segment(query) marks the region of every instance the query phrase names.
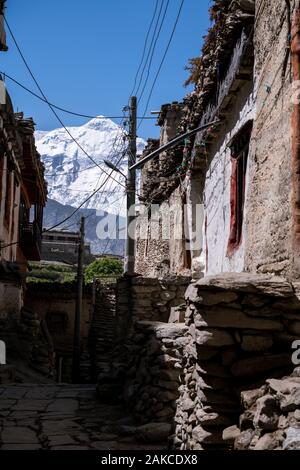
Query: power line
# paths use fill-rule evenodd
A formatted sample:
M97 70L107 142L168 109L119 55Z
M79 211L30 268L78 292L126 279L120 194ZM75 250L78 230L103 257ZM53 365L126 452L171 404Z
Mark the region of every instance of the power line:
M100 186L100 187L96 189L73 211L70 215L66 217L61 221L57 223L51 227L47 229L43 230L43 232L48 232L61 225L67 221L68 220L84 206L96 193L100 191L100 190L106 183L110 177L110 175L109 173L105 180ZM118 162L118 164L121 160L122 158L121 156ZM112 169L111 174L113 171Z
M151 88L149 94L145 108L144 115L145 117L148 107L149 103L153 93L154 88L163 65L168 52L175 33L179 20L184 3L184 0L182 0L179 8L178 12L172 31L166 48L162 59L155 77ZM138 127L139 128L141 124L141 122Z
M167 12L169 5L170 0L167 0L167 3L164 12L162 20L160 25L159 30L154 43L150 59L148 66L147 74L146 79L143 86L141 93L139 97L139 104L141 100L145 91L149 78L153 59L157 43L163 26Z
M53 113L64 129L70 137L82 151L92 162L98 166L100 170L113 179L119 184L125 187L123 184L118 181L112 176L93 159L85 150L81 145L74 137L64 124L59 116L51 105L48 100L36 79L27 62L21 50L11 29L5 17L4 16L4 20L9 31L20 55L28 71L40 92L50 108Z
M0 71L0 74L2 74L4 78L7 78L26 91L41 101L47 104L52 106L52 107L65 113L79 117L81 117L91 119L120 119L123 117L121 116L98 116L81 113L75 112L76 111L71 111L49 102L41 96L34 92L14 78L7 74L6 72ZM137 119L150 120L152 120L156 118L152 116L146 116L144 117L137 117Z
M152 36L152 37L149 49L147 55L146 60L144 64L140 78L135 94L137 96L143 80L144 75L148 62L150 56L153 49L153 45L156 37L157 28L158 28L165 0L162 0L162 1L155 26ZM154 49L156 45L155 43L154 47Z
M135 76L133 88L130 94L131 97L134 93L135 95L134 91L136 86L139 73L143 64L146 52L147 46L148 41L149 37L154 21L157 12L159 1L160 0L156 0L156 2L154 10L150 24L145 38L143 50L141 60Z

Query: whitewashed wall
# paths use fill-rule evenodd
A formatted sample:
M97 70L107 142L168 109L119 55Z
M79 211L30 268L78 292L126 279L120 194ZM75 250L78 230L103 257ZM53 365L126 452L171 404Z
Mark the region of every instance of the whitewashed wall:
M243 272L245 264L245 240L247 236L245 225L243 227L242 241L239 247L231 257L227 257L227 252L230 227L230 182L232 166L231 161L231 153L228 144L233 137L247 121L254 118L255 109L254 102L254 93L247 83L240 91L232 108L232 118L227 121L224 139L220 140L213 156L206 175L204 190L204 200L205 214L207 227L205 231L203 250L202 262L204 259L206 263L205 270L205 274L213 274L223 272ZM248 158L248 164L246 180L246 194L248 190L249 164L251 157L251 151ZM244 214L244 221L247 209L245 205Z

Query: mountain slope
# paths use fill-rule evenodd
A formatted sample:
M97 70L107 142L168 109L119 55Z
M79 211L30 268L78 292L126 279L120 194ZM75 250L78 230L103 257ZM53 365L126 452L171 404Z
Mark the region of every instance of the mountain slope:
M81 209L64 224L59 228L61 229L65 228L69 231L78 231L79 227L79 221L81 216L86 217L85 226L85 238L91 245L91 250L93 254L111 253L119 255L123 255L124 251L124 241L126 221L122 216L118 217L110 215L98 215L94 209ZM74 211L74 207L61 204L53 200L49 199L44 212L44 227L49 228L70 215ZM110 239L99 238L99 234L109 233ZM108 221L108 227L105 226Z
M72 213L72 211L80 205L98 188L107 180L107 173L112 173L110 169L102 163L105 158L119 167L122 172L126 172L127 164L126 150L128 143L124 136L122 128L110 120L99 117L92 120L81 126L67 128L80 145L105 172L92 162L72 139L65 129L60 128L50 131L36 131L36 145L45 165L45 176L48 183L48 202L45 209L44 226L49 227L56 224ZM87 226L87 240L91 242L93 253L101 253L105 248L108 253L123 254L124 240L115 240L114 228L116 220L111 217L109 221L109 231L112 241L107 244L107 240L100 240L96 232L104 213L114 214L123 216L120 220L123 227L126 206L125 201L125 184L124 177L118 173L114 172L112 174L116 181L109 178L104 187L85 203L82 208L67 222L59 227L60 229L66 227L70 230L77 230L77 224L81 215L88 215ZM142 153L145 143L142 139L138 139L137 144L138 153Z
M49 198L63 204L67 204L77 208L93 191L101 186L111 171L103 163L103 159L108 159L118 166L122 171L126 171L127 157L123 155L126 149L127 145L122 128L110 120L99 117L94 119L79 127L70 127L69 130L82 147L105 171L102 171L91 161L71 138L67 132L61 128L47 132L41 131L36 131L36 145L45 165L45 171L48 184ZM125 214L124 193L124 177L114 171L112 175L116 181L109 179L104 189L100 191L84 205L84 208L90 208L112 212ZM143 139L138 139L138 154L145 148Z

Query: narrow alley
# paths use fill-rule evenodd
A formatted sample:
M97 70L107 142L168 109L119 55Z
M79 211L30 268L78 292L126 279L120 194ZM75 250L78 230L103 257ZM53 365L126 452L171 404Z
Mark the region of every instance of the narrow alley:
M148 450L167 447L149 444L154 435L160 434L154 425L136 427L132 419L126 413L122 406L111 405L98 402L94 385L43 385L22 384L14 385L0 386L0 450L39 450L43 449L58 450Z

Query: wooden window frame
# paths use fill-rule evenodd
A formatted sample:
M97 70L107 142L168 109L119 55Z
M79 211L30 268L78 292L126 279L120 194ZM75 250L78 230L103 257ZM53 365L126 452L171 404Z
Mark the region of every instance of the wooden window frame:
M231 158L232 170L230 186L230 209L231 213L230 218L230 231L227 252L227 256L231 257L238 248L239 248L242 241L244 217L244 211L246 191L246 185L247 169L249 152L253 121L248 121L231 141L229 146L231 151Z

